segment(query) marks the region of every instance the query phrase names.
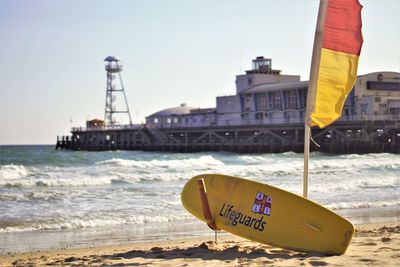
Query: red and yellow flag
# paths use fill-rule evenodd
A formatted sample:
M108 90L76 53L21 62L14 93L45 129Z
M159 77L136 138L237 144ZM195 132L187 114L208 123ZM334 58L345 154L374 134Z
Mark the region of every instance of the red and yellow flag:
M354 86L357 76L358 61L363 41L361 29L362 25L361 18L361 11L362 7L357 0L329 0L325 7L327 9L322 11L323 16L322 33L322 47L314 47L314 49L320 49L320 54L319 67L317 71L317 85L314 94L310 102L306 105L313 105L307 112L308 124L312 126L317 126L323 128L335 122L340 116L347 96Z

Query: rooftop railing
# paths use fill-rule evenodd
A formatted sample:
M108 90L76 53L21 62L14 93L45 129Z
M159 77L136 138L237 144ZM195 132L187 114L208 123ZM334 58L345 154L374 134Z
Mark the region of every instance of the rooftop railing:
M138 129L144 126L142 125L144 124L131 124L133 125L125 124L120 124L116 125L111 125L99 126L79 127L73 127L71 128L71 132L75 132L92 131L100 131L119 130Z

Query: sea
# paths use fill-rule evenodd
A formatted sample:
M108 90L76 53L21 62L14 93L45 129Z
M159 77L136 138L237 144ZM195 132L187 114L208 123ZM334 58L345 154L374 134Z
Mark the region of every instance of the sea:
M213 235L210 229L183 208L180 198L181 191L185 183L192 177L199 174L216 173L242 177L269 184L300 195L303 189L303 154L290 152L274 154L241 154L217 152L191 153L170 153L135 151L112 151L96 152L55 150L54 146L38 145L34 146L0 146L0 253L18 252L76 247L120 244ZM309 199L325 206L356 224L390 221L400 221L400 154L332 155L314 152L310 155L309 176Z

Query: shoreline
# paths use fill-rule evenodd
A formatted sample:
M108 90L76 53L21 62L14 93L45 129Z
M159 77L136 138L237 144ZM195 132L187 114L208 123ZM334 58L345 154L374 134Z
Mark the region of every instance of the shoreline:
M206 237L213 234L207 226L202 222L193 217L191 220L165 223L148 223L144 225L123 225L66 229L59 229L41 230L22 232L0 233L0 256L10 253L24 253L65 249L84 249L89 247L108 246L118 246L130 244L140 244L165 240L172 241ZM389 223L396 222L400 224L400 206L392 206L390 207L349 209L339 210L333 210L354 224L356 228L363 225ZM228 236L232 234L223 232L217 235L220 237Z
M61 249L46 251L8 254L0 256L0 266L24 266L28 265L39 266L44 265L51 266L112 265L125 266L140 265L163 266L186 266L197 265L218 266L222 264L226 266L249 265L261 266L269 264L280 266L297 266L301 265L312 266L323 266L333 264L337 266L344 266L372 264L376 266L400 266L400 222L391 222L356 225L356 231L353 239L346 253L339 256L329 256L291 251L270 246L251 241L230 234L219 235L218 243L213 242L215 236L210 230L208 236L167 240L158 240L121 245L105 246L94 246L87 248Z

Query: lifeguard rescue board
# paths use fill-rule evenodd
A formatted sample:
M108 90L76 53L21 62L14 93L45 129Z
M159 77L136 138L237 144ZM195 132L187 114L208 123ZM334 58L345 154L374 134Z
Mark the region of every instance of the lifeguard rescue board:
M316 203L297 195L269 185L241 178L216 174L205 174L193 177L185 185L181 194L181 200L184 207L192 214L199 219L206 222L199 193L197 180L203 178L207 192L207 196L212 217L217 228L254 241L286 249L305 252L314 252L332 255L339 255L345 253L354 233L354 227L350 222L335 213Z

